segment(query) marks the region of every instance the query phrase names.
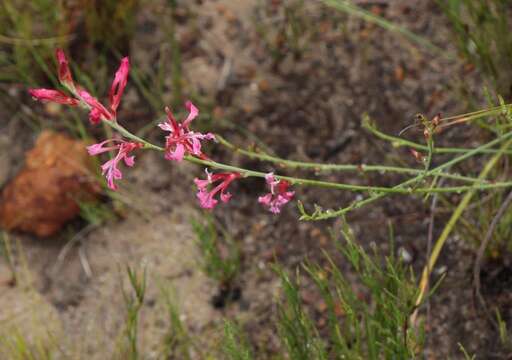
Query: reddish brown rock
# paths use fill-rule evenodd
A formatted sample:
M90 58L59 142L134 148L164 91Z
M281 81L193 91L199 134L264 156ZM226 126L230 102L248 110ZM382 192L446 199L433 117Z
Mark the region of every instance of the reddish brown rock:
M7 230L17 230L33 233L41 237L53 235L68 221L77 216L80 210L78 204L82 201L92 201L100 191L94 176L92 161L86 150L86 146L84 142L71 139L61 134L50 131L43 131L38 138L33 149L27 152L25 156L25 166L17 176L4 188L0 197L0 226Z

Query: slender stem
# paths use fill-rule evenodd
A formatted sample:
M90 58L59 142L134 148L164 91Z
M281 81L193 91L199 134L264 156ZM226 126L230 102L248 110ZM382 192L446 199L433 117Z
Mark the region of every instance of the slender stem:
M512 104L507 104L503 105L500 105L493 107L472 112L464 114L454 115L456 116L447 117L440 119L441 123L445 122L449 122L452 120L464 119L471 120L477 119L482 117L486 117L495 115L499 115L504 109L508 110L512 110Z
M427 176L434 175L440 172L444 169L448 168L458 163L479 153L483 150L490 148L511 137L512 137L512 130L479 147L471 150L435 168L399 184L392 188L393 189L402 188L411 185ZM380 199L386 195L386 193L376 193L365 199L353 203L347 207L334 211L329 211L313 217L305 216L301 217L304 219L308 219L323 220L344 215L348 212L366 205ZM500 150L499 155L506 153L506 147L501 149Z
M164 148L157 145L155 145L145 140L140 137L133 134L123 127L116 122L118 121L107 120L103 120L103 122L119 132L119 133L125 137L140 143L144 144L144 148L146 149L150 149L160 151L164 151L165 149Z
M325 164L313 162L305 162L285 159L263 153L246 150L238 147L220 136L216 134L216 140L222 145L234 152L236 152L248 157L277 164L282 167L295 168L311 169L318 172L323 171L354 171L363 173L366 172L391 172L409 174L423 174L425 170L392 166L373 165L361 164L357 165L353 164ZM461 181L472 182L478 181L475 178L443 172L438 174L439 176Z
M428 151L428 146L421 144L408 140L390 135L382 132L377 129L373 126L365 123L364 127L377 137L383 140L390 142L395 147L409 147L418 150L424 151ZM438 147L432 150L434 154L439 154L443 153L446 154L461 153L465 153L470 150L474 150L475 149L461 148L456 148ZM485 149L475 148L480 150L473 154L496 154L499 150L495 149L491 149L487 148ZM504 153L507 154L512 154L512 150L509 150Z
M337 183L315 180L284 176L275 175L277 179L289 181L292 185L314 186L342 190L378 192L382 194L391 193L403 194L420 193L427 193L431 192L438 193L461 192L473 188L473 186L461 186L437 188L433 188L429 187L425 188L384 187L355 185L351 184ZM216 162L212 160L208 160L200 159L190 155L186 155L185 159L190 162L226 171L237 172L246 177L259 177L264 178L266 173L247 169ZM131 133L115 121L109 120L104 120L104 122L119 132L125 137L144 144L144 148L163 151L166 149L153 144ZM477 184L479 189L490 189L508 187L512 186L512 182L498 182L494 183L481 183ZM436 173L435 172L426 171L413 179L419 181L425 177Z
M505 110L512 110L512 104L507 104L462 115L454 116L441 119L442 124L436 128L436 131L445 127L459 123L500 114ZM393 136L380 131L372 124L368 115L365 115L363 119L363 127L379 138L386 141L391 142L394 147L399 147L406 146L418 150L427 151L429 150L428 146L398 137ZM469 150L465 148L452 148L438 147L433 149L433 153L464 153ZM496 149L482 149L479 153L485 153L494 154L499 151ZM504 154L512 154L512 151L508 150Z
M434 146L433 133L431 124L428 121L425 128L427 132L426 135L427 145L428 149L428 153L425 162L425 166L423 176L426 176L426 174L429 170L431 166L433 156ZM430 185L430 189L434 189L438 178L436 175ZM425 200L428 198L431 192L427 192L425 196Z
M435 150L434 145L433 135L431 129L428 129L427 145L428 151L427 158L425 164L425 171L428 171L430 168L432 161L434 150Z
M498 115L504 111L508 111L512 110L512 104L505 104L501 105L468 113L442 118L440 120L440 125L436 127L436 132L442 129L453 125L458 124L485 117L493 116ZM420 124L416 124L408 127L406 129L412 128L422 125Z
M287 160L260 154L258 157L273 161L284 163L298 167L313 167L325 169L329 168L338 170L345 169L351 169L375 171L393 171L400 172L419 173L419 175L401 184L404 186L414 182L418 182L430 175L443 176L465 181L476 182L474 178L451 174L446 174L440 171L445 168L439 167L431 171L424 171L413 169L375 165L347 165L304 163L296 161ZM305 185L356 191L367 191L380 192L381 194L392 193L403 193L407 194L414 193L445 192L460 192L466 190L471 187L466 186L439 188L413 188L402 189L399 185L392 188L353 185L349 184L336 183L276 175L276 178L286 180L295 185ZM185 156L186 160L192 162L215 168L242 173L245 176L264 177L266 173L249 170L219 163L209 160L204 160L196 158L192 156ZM144 149L151 149L160 151L164 151L164 148L149 142L138 136L133 134L119 124L116 118L109 120L102 117L102 122L116 130L125 137L144 144ZM510 186L510 182L494 183L490 184L482 183L483 179L477 180L480 189L490 189ZM80 101L82 106L90 110L91 108L89 104L83 100L74 87L70 88L68 88ZM470 153L477 153L487 150L484 146L474 149ZM226 146L231 147L234 146L219 136L219 141ZM430 157L435 150L432 142L425 148L429 149ZM244 154L255 156L256 154L240 149ZM379 131L368 125L368 119L365 121L371 130ZM409 141L398 138L397 139L405 142ZM368 199L380 195L374 195ZM385 136L390 135L380 133ZM451 164L449 162L442 165Z

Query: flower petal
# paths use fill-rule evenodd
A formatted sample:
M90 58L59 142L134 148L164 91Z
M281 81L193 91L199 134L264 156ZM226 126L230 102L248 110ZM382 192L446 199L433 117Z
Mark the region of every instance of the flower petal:
M201 153L201 143L198 137L191 137L192 150L191 153L195 155L200 155Z
M112 120L113 116L98 100L85 90L81 88L77 88L77 93L80 98L88 105L89 105L91 109L91 113L89 114L89 118L93 124L98 123L101 119L102 115L106 120Z
M210 182L207 180L196 178L195 177L194 182L200 191L205 190Z
M218 202L218 201L213 198L209 192L199 190L197 194L198 195L196 195L199 201L201 207L205 209L213 209Z
M183 126L187 129L191 121L197 117L199 113L199 110L195 107L191 101L187 101L185 104L185 106L189 112L188 116L187 117L183 122Z
M183 160L185 152L185 148L183 144L179 143L177 143L173 151L169 148L166 150L165 157L168 160L174 160L179 162Z
M125 165L130 167L134 166L134 164L135 156L125 156L124 159Z
M188 127L188 126L193 119L198 115L198 110L189 100L186 104L189 114L186 120L179 124L174 117L171 111L168 107L164 108L167 114L167 121L158 125L162 130L171 132L166 138L166 159L181 161L186 153L191 154L203 159L207 158L201 151L202 146L201 141L206 140L211 140L215 139L214 135L210 133L204 134L192 132Z
M172 132L174 131L173 127L167 122L162 123L158 124L158 128L159 126L162 130Z
M280 213L282 207L292 199L295 193L294 191L286 191L290 185L289 181L283 180L276 180L273 173L268 173L265 177L266 183L270 189L269 193L259 197L258 202L262 204L268 208L270 212L276 214Z
M101 166L103 176L104 174L108 182L107 183L108 187L112 190L117 190L117 186L114 181L114 180L118 180L122 179L122 175L121 171L117 168L117 161L118 161L117 157L115 158L110 160L105 163Z
M129 61L129 57L124 57L121 61L121 63L115 75L109 94L110 106L113 112L115 113L120 103L122 95L127 84L128 75L130 67Z
M42 89L29 89L28 91L33 98L37 100L44 101L50 101L55 102L61 104L74 106L78 105L79 101L75 99L68 96L64 93L58 90L48 89L40 88Z
M102 142L87 146L87 150L89 154L89 155L93 156L109 151L113 150L117 148L117 146L103 147L106 143L114 141L113 139L109 139Z
M265 177L266 182L270 189L271 194L275 194L275 188L279 181L275 179L273 172L266 174Z
M269 206L272 198L272 193L271 195L270 193L263 196L258 197L258 202L264 205Z
M220 192L220 200L225 203L231 199L232 195L228 192L226 190L230 183L236 179L241 177L241 174L233 172L225 173L210 174L206 168L205 170L207 174L207 179L193 179L198 189L197 197L200 203L201 207L211 209L219 202L213 197ZM209 191L207 189L210 184L217 183L215 182L220 182Z
M94 108L89 112L89 120L92 125L95 125L101 122L101 117L102 113L98 109Z
M68 61L63 50L61 49L57 49L56 52L56 56L58 63L58 77L60 82L64 85L68 87L74 87L74 83L72 77L69 67Z
M221 201L225 203L226 203L231 199L232 195L231 193L227 192L221 192L220 197Z
M118 189L114 181L115 180L122 179L122 173L118 168L119 163L122 159L126 166L130 167L134 165L135 156L129 156L130 152L136 149L143 147L143 143L132 142L128 142L118 139L109 139L99 143L86 147L90 155L96 155L107 151L118 150L117 155L113 158L104 163L101 167L103 176L106 176L108 187L113 190ZM111 146L104 146L105 144L111 142L118 143Z

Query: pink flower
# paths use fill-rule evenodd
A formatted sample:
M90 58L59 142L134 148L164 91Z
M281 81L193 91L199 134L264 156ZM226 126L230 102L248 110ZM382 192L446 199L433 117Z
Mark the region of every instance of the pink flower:
M122 95L127 84L128 75L130 67L129 61L128 57L124 57L121 61L121 63L115 75L109 94L110 106L113 113L115 117L115 115L121 99Z
M67 87L74 88L74 84L71 73L69 67L68 61L62 49L57 49L56 52L56 56L58 63L58 77L60 82Z
M78 96L90 107L89 120L94 125L100 122L102 117L108 120L112 120L115 116L101 104L96 98L91 95L85 90L79 87L78 86L77 91Z
M79 101L75 99L68 96L64 93L58 90L48 89L29 89L28 91L33 98L37 100L44 101L50 101L62 104L74 106L78 105Z
M219 200L213 199L215 195L220 192L220 200L225 203L229 201L232 195L228 192L226 190L232 181L241 177L241 174L236 172L211 174L206 169L207 179L193 179L198 189L197 197L202 208L209 209L213 209L217 204ZM208 192L208 185L212 185L216 182L221 182Z
M266 182L270 189L270 193L267 194L258 198L258 202L268 207L271 212L275 214L280 213L282 207L292 199L294 195L294 191L287 191L290 185L287 181L283 180L276 180L273 173L268 173L265 177Z
M189 101L187 101L186 106L189 113L186 119L182 123L178 123L171 112L169 108L166 108L167 116L167 121L158 125L162 130L171 132L166 138L166 148L165 155L166 159L171 160L181 161L186 153L200 157L204 156L201 150L201 140L212 140L215 138L213 134L209 133L205 134L197 133L190 130L189 126L192 121L199 113L197 108Z
M69 97L62 92L57 90L39 89L29 89L29 91L34 98L41 100L49 100L63 104L76 105L81 102L90 109L89 119L92 124L96 124L103 120L115 120L117 109L120 103L122 95L126 86L130 66L128 57L123 58L114 78L109 94L110 106L108 109L98 101L95 97L91 96L89 92L74 84L67 59L64 53L61 49L57 49L56 54L58 65L58 73L59 81L73 94L75 98Z
M122 159L126 166L133 167L135 156L128 156L130 152L143 146L143 143L128 142L116 139L110 139L87 147L88 153L92 156L100 154L108 151L119 150L116 156L105 163L101 166L102 174L106 177L108 186L111 190L116 190L117 186L113 181L122 179L122 173L118 168L118 164ZM114 143L109 146L104 146L109 143Z
M89 119L92 124L98 124L103 117L106 120L112 120L116 118L117 109L120 103L122 95L127 84L128 75L130 66L128 57L124 57L121 61L121 63L116 73L109 93L110 109L108 109L99 102L98 99L92 96L85 90L81 88L77 88L77 94L90 108Z

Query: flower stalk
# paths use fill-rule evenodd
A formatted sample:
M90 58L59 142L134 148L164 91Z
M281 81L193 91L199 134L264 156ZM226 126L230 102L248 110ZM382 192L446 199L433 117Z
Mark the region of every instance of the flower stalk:
M367 199L356 201L343 209L322 211L318 206L313 214L308 215L300 203L301 219L308 220L320 220L341 216L352 210L373 202L389 194L440 193L460 193L470 191L512 187L512 181L497 182L488 180L483 177L474 178L446 172L452 166L474 155L489 153L509 153L508 148L499 150L493 148L512 136L512 131L498 136L495 140L474 149L446 148L434 147L433 135L440 128L461 120L468 121L491 115L496 115L510 110L512 105L507 105L467 114L462 117L451 117L440 119L439 115L430 121L423 117L421 122L425 128L424 132L427 145L423 145L382 133L375 128L366 116L363 125L379 138L389 141L395 146L406 146L415 151L422 150L427 152L423 169L417 169L378 165L323 164L290 160L238 148L220 136L209 133L205 134L192 131L190 127L192 121L199 113L198 109L190 102L185 103L189 113L184 122L178 122L167 108L167 120L157 126L167 132L165 147L154 144L130 132L118 122L117 112L123 92L126 86L130 67L128 58L123 58L114 78L109 94L109 106L105 106L74 82L66 58L61 50L57 50L58 76L61 83L71 94L70 96L59 90L45 89L29 89L30 94L37 99L75 106L79 105L88 110L90 122L94 125L101 122L115 131L120 138L115 137L88 147L89 153L94 156L107 151L118 150L117 156L102 165L102 172L106 176L109 187L114 191L117 187L114 181L123 178L118 164L124 162L127 167L134 166L134 157L130 152L142 149L153 150L164 152L166 159L179 162L183 160L204 166L208 169L216 169L223 172L212 174L207 172L207 180L195 179L199 190L197 197L202 207L211 209L219 202L213 197L218 193L222 202L228 202L232 195L226 189L230 183L241 178L253 177L264 178L271 191L264 196L260 196L259 201L274 213L279 213L282 206L291 200L296 193L288 188L294 186L311 186L339 190L368 193ZM300 169L312 169L318 172L325 171L347 171L410 174L415 176L392 187L358 185L281 175L256 171L214 161L203 153L201 141L214 140L226 147L245 156L272 163L280 167ZM458 156L431 170L432 158L435 153L456 153ZM436 187L436 180L439 176L468 184L463 185ZM433 177L433 181L429 186L421 187L428 177Z

